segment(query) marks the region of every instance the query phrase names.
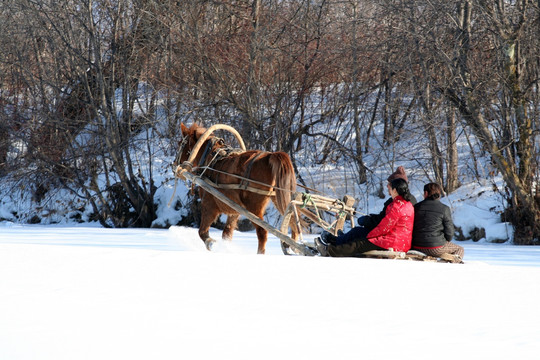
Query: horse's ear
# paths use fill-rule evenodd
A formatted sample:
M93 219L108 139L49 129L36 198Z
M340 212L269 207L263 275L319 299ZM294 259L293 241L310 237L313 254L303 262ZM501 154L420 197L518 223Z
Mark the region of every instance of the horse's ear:
M181 124L181 131L184 137L185 136L186 136L188 132L188 128L182 123Z

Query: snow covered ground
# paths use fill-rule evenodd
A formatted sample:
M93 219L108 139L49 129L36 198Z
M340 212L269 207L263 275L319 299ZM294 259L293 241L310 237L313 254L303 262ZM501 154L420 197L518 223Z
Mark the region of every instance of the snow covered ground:
M146 229L105 229L98 227L21 225L0 222L0 360L29 359L298 359L538 359L540 348L540 247L521 247L512 245L465 242L465 265L405 261L283 256L277 239L270 237L266 256L256 255L256 237L254 233L236 233L232 243L219 243L213 252L206 251L194 228L173 227L168 230ZM221 236L213 230L215 239Z

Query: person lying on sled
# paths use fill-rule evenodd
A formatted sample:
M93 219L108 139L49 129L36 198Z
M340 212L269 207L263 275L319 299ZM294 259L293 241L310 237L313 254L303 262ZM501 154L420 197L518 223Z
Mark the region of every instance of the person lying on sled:
M387 184L387 188L392 200L387 207L385 215L378 225L364 237L351 237L346 233L336 236L324 231L321 236L315 239L316 248L322 256L343 257L353 257L365 252L373 250L390 250L407 252L411 247L414 218L414 208L411 202L412 196L409 191L407 181L401 178L397 178Z

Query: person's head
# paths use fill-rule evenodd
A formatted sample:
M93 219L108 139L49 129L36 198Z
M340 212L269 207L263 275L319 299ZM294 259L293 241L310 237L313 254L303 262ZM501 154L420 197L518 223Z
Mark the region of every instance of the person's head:
M399 178L392 180L389 184L389 189L390 195L394 198L399 195L403 197L405 200L410 201L411 199L411 194L410 194L408 186L407 181L401 178Z
M424 186L424 198L428 199L432 199L434 200L439 199L442 197L443 191L442 187L439 184L435 183L429 183Z
M388 183L391 183L393 180L398 179L402 179L406 182L408 183L408 179L403 166L399 166L394 173L391 174L387 179Z

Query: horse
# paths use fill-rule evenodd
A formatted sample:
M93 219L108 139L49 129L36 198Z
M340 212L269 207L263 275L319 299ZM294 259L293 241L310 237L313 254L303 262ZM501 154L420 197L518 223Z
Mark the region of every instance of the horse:
M201 177L212 186L219 189L222 194L262 220L270 199L279 212L284 215L288 205L291 201L292 195L296 190L296 178L294 168L288 154L282 151L272 152L257 150L236 151L225 144L223 140L211 134L197 152L192 163L192 172ZM227 214L227 220L222 233L222 239L228 242L232 239L240 214L236 211L199 186L199 193L201 209L200 227L198 232L207 249L211 250L216 241L210 237L209 230L212 224L220 214ZM188 128L182 122L181 126L182 138L174 165L180 165L190 158L194 146L207 129L195 123ZM267 241L268 230L252 222L256 230L258 241L257 254L264 254ZM291 228L292 238L296 241L300 230L292 223Z

